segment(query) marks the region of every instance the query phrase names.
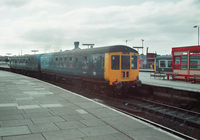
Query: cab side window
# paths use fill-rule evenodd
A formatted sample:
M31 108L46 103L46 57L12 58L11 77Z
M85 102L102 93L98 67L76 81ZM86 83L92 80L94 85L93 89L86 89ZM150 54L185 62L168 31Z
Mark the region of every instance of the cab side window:
M137 63L138 61L137 56L132 56L131 61L131 68L133 69L137 69Z
M111 58L111 69L115 70L119 70L120 66L120 59L119 55L112 55Z

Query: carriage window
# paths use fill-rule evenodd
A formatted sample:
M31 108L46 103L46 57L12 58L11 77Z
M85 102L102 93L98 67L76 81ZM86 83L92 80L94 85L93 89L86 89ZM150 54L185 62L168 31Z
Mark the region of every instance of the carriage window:
M130 56L121 56L121 62L122 60L121 65L121 69L130 69Z
M64 67L64 64L62 60L64 59L61 57L60 56L60 60L59 64L60 62L60 67Z
M76 68L78 68L78 58L76 58L75 65Z
M22 60L22 65L25 65L25 59Z
M60 57L59 60L59 67L63 67L62 57Z
M100 56L100 68L103 69L104 69L104 57Z
M49 59L47 58L46 57L45 62L46 67L49 67Z
M88 60L87 56L84 56L82 59L82 69L88 69Z
M133 69L137 69L137 56L132 56L131 61L131 68Z
M97 56L93 56L92 69L97 69Z
M64 65L63 63L64 66L66 69L67 65L67 57L65 55L64 59L64 63L63 61Z
M165 61L160 61L160 66L161 68L165 68L166 66Z
M170 67L171 69L172 65L172 61L168 61L168 67Z
M114 70L119 70L119 65L120 59L119 55L115 55L111 56L111 68Z
M73 58L71 57L69 57L69 63L68 68L73 68Z

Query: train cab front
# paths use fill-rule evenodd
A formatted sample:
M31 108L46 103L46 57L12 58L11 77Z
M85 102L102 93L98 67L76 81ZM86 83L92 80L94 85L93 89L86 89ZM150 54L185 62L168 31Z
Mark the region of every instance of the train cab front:
M127 53L119 52L114 52L116 53L111 53L107 54L107 60L111 60L105 64L105 79L109 81L109 84L113 86L116 94L120 94L121 95L123 91L124 92L128 91L128 89L136 87L140 87L142 83L141 82L139 79L138 54L137 52L125 52Z

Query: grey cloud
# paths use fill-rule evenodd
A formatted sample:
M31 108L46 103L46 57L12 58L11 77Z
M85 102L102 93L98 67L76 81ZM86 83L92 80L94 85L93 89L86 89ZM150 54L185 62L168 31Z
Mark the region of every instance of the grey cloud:
M0 3L1 6L0 7L4 6L11 7L20 7L30 2L29 0L1 0Z
M62 44L63 41L66 40L67 31L63 29L60 29L51 28L47 29L33 29L24 33L21 37L26 40L34 42L43 43L50 43L54 42L55 43Z
M117 0L116 1L110 0L97 1L89 0L79 2L79 0L72 1L68 0L57 0L59 1L49 0L42 1L38 0L11 0L2 0L0 4L6 6L5 11L9 11L8 15L2 14L2 18L11 18L12 20L1 20L1 40L5 42L10 42L9 37L12 37L12 43L27 44L34 45L43 48L46 44L46 51L49 47L57 50L57 48L73 48L73 41L79 40L82 43L95 43L96 46L125 43L125 40L128 40L128 45L132 45L139 46L141 43L141 38L145 40L144 44L149 47L154 51L160 51L157 53L162 53L165 47L170 49L172 46L190 45L196 42L197 34L197 29L192 28L195 25L200 24L200 18L199 20L200 11L199 9L200 5L199 0L153 0L149 1L145 0L138 0L135 2L132 0L123 1ZM11 6L19 7L22 6L22 8L11 10ZM28 4L27 2L32 2Z

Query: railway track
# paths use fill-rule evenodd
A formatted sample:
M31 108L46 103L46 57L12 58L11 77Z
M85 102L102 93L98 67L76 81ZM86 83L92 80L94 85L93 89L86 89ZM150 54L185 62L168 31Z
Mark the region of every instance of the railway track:
M104 100L104 104L108 105L121 110L129 113L129 115L136 117L142 120L157 126L170 132L182 137L182 138L187 139L200 139L200 113L194 112L171 106L146 100L135 98L114 99L110 98L111 99Z
M94 92L87 89L80 89L74 88L63 83L59 83L54 81L50 81L46 79L39 79L51 83L61 87L72 91L92 99L97 98L96 102L97 101L104 104L126 113L137 118L156 126L161 128L165 130L175 134L185 139L200 139L200 113L194 112L187 110L167 105L138 98L129 97L117 98L112 97L104 96L103 95L94 93Z

